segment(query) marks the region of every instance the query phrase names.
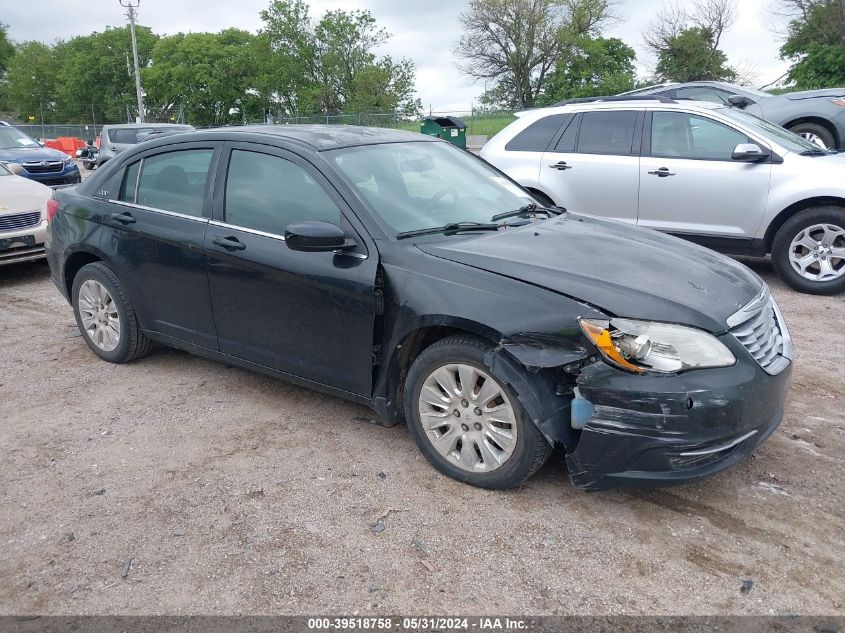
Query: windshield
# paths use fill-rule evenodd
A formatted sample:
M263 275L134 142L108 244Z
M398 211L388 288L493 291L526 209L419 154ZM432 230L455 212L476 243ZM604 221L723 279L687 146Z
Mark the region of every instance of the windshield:
M450 144L435 142L404 142L356 147L330 151L324 154L345 180L377 215L382 224L394 232L398 233L463 222L489 223L495 215L515 210L533 201L529 194L483 162Z
M809 151L816 152L823 150L819 146L777 125L744 111L734 108L716 108L717 111L738 121L762 135L771 139L790 151L800 153Z
M2 126L0 129L0 149L7 149L25 147L38 147L38 143L27 135L15 128Z

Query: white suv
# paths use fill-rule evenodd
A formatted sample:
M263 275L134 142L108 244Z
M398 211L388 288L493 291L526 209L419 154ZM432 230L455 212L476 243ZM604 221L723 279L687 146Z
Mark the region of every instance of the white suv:
M845 290L845 156L824 150L782 128L740 110L711 103L672 100L661 97L633 97L574 103L520 113L519 118L487 143L480 155L532 192L542 202L561 206L578 213L605 217L667 232L727 253L760 256L770 253L779 276L796 290L817 294L832 294Z

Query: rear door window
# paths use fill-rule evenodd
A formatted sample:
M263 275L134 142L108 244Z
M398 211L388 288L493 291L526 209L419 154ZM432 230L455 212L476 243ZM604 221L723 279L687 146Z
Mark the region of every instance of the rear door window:
M215 152L211 149L192 149L175 151L143 158L137 196L137 204L144 206L199 217L203 216L203 207L210 163Z
M595 111L597 112L583 112L577 144L577 153L616 155L631 155L637 115L637 111Z
M545 152L549 145L563 123L571 115L567 114L557 114L544 117L534 122L512 139L505 147L506 151L518 151Z

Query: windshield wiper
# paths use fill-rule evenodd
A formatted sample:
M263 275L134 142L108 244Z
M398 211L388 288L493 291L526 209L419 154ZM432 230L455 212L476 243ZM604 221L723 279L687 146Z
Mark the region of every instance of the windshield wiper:
M491 219L491 221L497 221L525 214L530 214L536 216L537 211L546 213L550 215L559 215L566 211L559 207L553 207L540 206L535 203L529 203L516 210L505 212L494 215Z
M490 223L466 222L455 222L446 224L442 226L406 231L398 233L396 239L404 239L412 237L441 233L448 234L452 234L460 232L481 230L482 231L498 231L502 225Z

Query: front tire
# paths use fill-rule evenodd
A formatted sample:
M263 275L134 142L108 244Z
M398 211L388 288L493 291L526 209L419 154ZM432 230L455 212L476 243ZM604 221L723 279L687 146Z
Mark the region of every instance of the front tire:
M808 294L827 295L835 294L845 290L845 209L838 207L815 207L801 212L787 220L777 233L772 244L772 260L779 277L788 285L794 289Z
M405 384L404 398L406 418L412 435L420 451L438 471L455 479L475 486L499 490L514 487L524 482L542 466L552 452L552 448L526 413L515 391L485 363L485 355L493 349L492 345L474 337L459 335L440 340L424 350L411 366Z
M836 143L834 135L828 128L822 125L814 123L799 123L790 127L789 130L805 139L818 145L823 149L835 149Z
M83 266L78 272L72 286L72 304L78 327L90 349L99 357L108 362L122 364L141 358L150 352L152 343L141 331L134 311L118 278L110 268L100 261Z

